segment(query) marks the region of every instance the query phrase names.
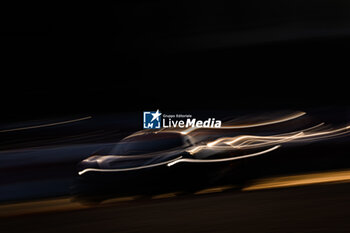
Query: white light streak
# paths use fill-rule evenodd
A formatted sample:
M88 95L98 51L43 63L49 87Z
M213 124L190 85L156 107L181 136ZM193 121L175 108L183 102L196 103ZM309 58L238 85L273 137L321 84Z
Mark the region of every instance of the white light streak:
M24 127L9 129L0 130L0 133L9 132L25 130L40 128L54 126L66 124L76 122L85 120L93 118L90 116L88 116L86 117L70 120L64 121L52 123L37 125L32 126Z
M113 169L94 168L88 168L83 170L77 173L80 175L83 175L84 173L93 171L98 172L119 172L128 171L137 170L154 167L164 165L182 158L182 156L179 157L172 160L167 161L159 163L147 165L136 167L129 168Z
M204 145L200 145L191 149L187 151L191 154L197 153L204 149L220 150L245 149L250 149L262 147L275 145L283 143L292 142L304 142L321 140L326 138L330 138L338 136L349 133L350 126L340 128L331 130L324 130L318 129L325 124L321 123L315 126L299 131L291 132L287 133L268 136L244 135L233 137L225 137L219 138Z
M245 155L241 156L227 158L221 159L192 159L184 158L176 160L167 164L169 167L173 165L181 162L194 163L208 163L221 162L232 161L246 158L253 157L270 152L279 148L280 146L281 145L277 145L273 147L266 150L255 153Z
M275 124L291 120L298 118L306 114L305 112L299 112L289 115L273 120L263 122L247 124L237 125L233 125L221 126L219 129L235 129L250 128L264 126L268 125ZM196 130L200 128L192 127L180 132L183 134L187 134ZM206 128L209 129L217 129L219 128ZM201 130L203 128L202 126Z

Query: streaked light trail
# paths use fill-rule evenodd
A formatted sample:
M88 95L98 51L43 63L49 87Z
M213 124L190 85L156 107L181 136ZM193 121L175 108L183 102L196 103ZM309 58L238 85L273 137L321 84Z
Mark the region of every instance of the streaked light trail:
M35 129L39 128L55 126L60 125L72 123L80 121L87 120L92 118L92 116L88 116L86 117L70 120L64 121L52 123L38 125L23 127L8 129L0 130L0 133L9 132L19 131L24 130Z
M172 160L167 161L159 163L147 165L135 167L130 168L112 169L106 169L92 168L88 168L83 170L78 173L79 175L83 175L84 173L93 171L100 172L120 172L127 171L138 170L148 168L150 168L163 165L168 163L171 162L175 161L182 158L182 156L179 157Z
M327 138L332 138L341 135L345 134L350 133L350 126L347 126L336 129L330 130L324 130L318 129L325 124L322 123L307 129L294 132L287 133L268 136L246 135L242 135L234 137L225 137L219 138L204 145L200 145L187 151L191 154L194 154L199 152L204 149L228 150L237 149L250 149L263 147L286 143L291 142L307 142L321 140Z
M275 124L291 120L298 118L306 114L305 112L298 112L280 118L263 122L254 123L248 124L235 125L231 125L221 126L220 130L221 129L237 129L250 128L264 126L268 125ZM182 131L181 133L183 134L187 134L196 130L200 128L197 128L193 127Z
M237 160L246 158L253 157L270 152L279 148L280 146L281 145L276 145L278 146L275 146L266 150L255 153L245 155L241 156L227 158L221 159L204 159L206 160L200 159L192 159L184 158L176 160L172 162L168 163L168 166L172 166L173 165L181 162L196 163L206 163L223 162Z

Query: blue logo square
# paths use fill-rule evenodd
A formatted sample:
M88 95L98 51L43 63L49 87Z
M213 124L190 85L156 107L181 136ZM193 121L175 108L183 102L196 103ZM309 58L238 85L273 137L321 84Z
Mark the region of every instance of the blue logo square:
M146 129L160 129L161 127L161 114L158 109L157 111L147 111L143 112L143 128Z

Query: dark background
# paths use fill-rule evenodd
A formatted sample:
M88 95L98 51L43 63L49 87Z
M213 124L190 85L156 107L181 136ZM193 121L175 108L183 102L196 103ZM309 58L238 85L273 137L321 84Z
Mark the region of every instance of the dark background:
M3 133L0 135L1 157L1 178L2 200L21 200L70 194L71 183L76 176L76 164L93 153L96 143L114 142L141 127L140 115L142 111L159 109L164 113L190 112L240 115L289 109L307 111L311 123L325 122L335 126L347 124L350 114L348 91L350 36L350 3L346 0L292 0L179 1L122 0L104 4L72 3L0 3L0 129L34 125L92 115L91 120L61 126ZM234 229L243 232L307 232L349 232L348 184L337 184L243 193L239 191L198 197L188 195L183 198L152 202L144 199L138 203L71 211L7 218L0 223L6 232L40 231L45 232L60 231L79 227L87 232L136 231L162 232L173 229L177 232L201 232L205 231L230 232ZM240 170L244 172L242 178L247 180L272 175L280 175L349 168L349 137L342 137L322 143L312 143L282 148L258 159L244 162ZM296 122L276 125L282 130Z
M1 74L0 96L1 110L1 122L7 122L60 116L64 115L133 112L155 109L166 111L201 109L207 110L272 109L305 109L317 107L337 106L348 107L348 90L349 42L350 28L349 3L343 0L301 1L284 1L276 0L262 1L192 2L134 1L113 1L112 5L64 4L1 4L0 40Z

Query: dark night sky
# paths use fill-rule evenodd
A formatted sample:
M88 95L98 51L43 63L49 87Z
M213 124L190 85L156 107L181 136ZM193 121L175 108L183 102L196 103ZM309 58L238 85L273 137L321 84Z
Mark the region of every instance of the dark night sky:
M0 45L1 53L1 115L3 121L80 113L110 113L126 111L142 111L146 109L180 109L293 108L334 105L347 106L348 102L346 79L348 72L349 37L350 21L348 14L349 4L343 1L301 1L285 2L270 0L269 2L243 1L232 3L180 3L174 4L155 1L116 1L113 6L63 5L1 5Z

